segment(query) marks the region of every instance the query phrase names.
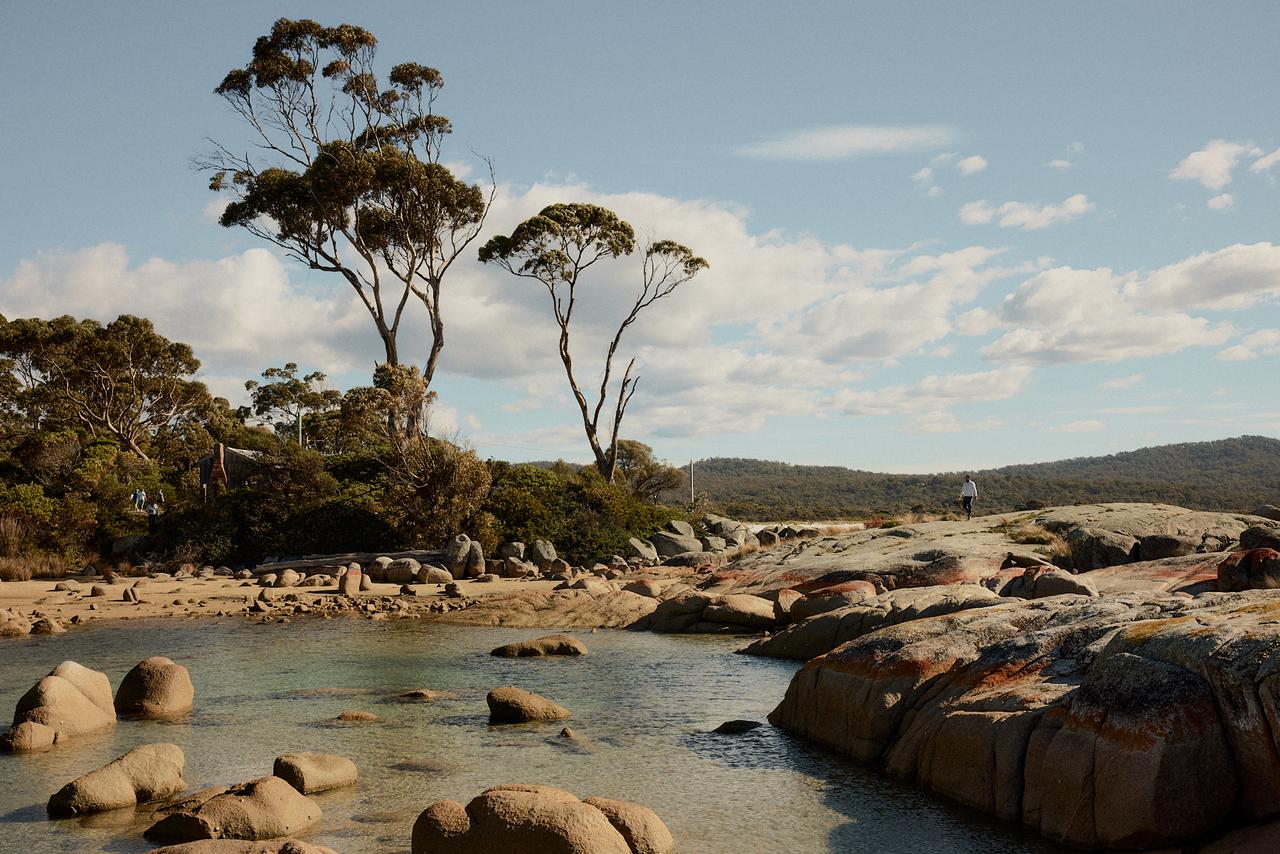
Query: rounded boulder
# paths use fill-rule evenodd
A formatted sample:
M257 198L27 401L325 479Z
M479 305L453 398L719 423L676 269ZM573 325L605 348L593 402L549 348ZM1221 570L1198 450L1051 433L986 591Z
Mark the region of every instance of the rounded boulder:
M563 720L571 718L573 714L567 709L542 696L511 686L491 690L486 698L490 711L490 723L522 723Z
M644 806L599 798L580 800L570 792L548 786L508 785L488 789L465 806L455 801L440 801L426 808L413 827L411 854L487 854L494 851L537 852L541 854L670 854L675 846L662 820Z
M193 707L194 689L187 668L163 656L152 656L139 663L123 678L115 697L115 709L118 714L147 718L164 718L184 714Z
M356 784L358 777L357 767L351 760L336 755L308 752L284 754L274 760L273 774L287 782L303 795Z

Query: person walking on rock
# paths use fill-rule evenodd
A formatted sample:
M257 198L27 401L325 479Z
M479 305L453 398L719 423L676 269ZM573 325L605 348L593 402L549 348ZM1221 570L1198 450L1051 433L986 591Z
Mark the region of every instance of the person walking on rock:
M970 476L966 475L961 494L962 505L967 519L972 519L973 504L978 494L976 483L972 480Z

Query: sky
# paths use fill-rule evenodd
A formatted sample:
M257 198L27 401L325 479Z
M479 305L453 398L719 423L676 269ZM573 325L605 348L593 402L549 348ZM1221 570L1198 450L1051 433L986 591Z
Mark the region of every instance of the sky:
M243 403L245 381L286 360L327 374L332 388L367 384L381 347L371 321L341 280L306 270L246 233L217 225L222 203L191 162L217 141L244 148L250 134L212 90L280 16L359 24L377 35L380 69L411 59L440 69L446 82L436 106L454 123L445 160L471 181L488 179L482 157L492 160L499 190L481 239L503 233L552 202L591 202L613 209L644 235L681 241L710 262L710 268L643 316L622 341L642 378L621 430L673 463L727 455L895 472L956 471L1248 434L1280 435L1280 405L1271 400L1280 344L1280 118L1271 89L1280 75L1280 4L941 2L728 3L264 2L144 2L111 3L7 3L0 35L0 312L8 317L147 315L164 335L192 344L212 391ZM547 294L535 284L479 264L472 250L444 283L446 337L433 424L495 459L591 459L563 373ZM598 375L607 343L640 280L636 256L588 274L573 347L585 384ZM399 341L404 360L427 355L426 318L414 314Z

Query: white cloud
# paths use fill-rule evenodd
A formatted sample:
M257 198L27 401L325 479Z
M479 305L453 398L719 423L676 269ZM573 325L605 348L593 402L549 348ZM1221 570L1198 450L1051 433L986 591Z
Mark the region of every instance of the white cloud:
M1280 162L1280 148L1264 156L1260 157L1251 164L1250 170L1255 173L1261 173L1269 170Z
M1081 420L1049 428L1046 432L1059 433L1095 432L1104 429L1105 424L1098 420Z
M1069 155L1077 155L1085 151L1085 144L1079 141L1075 141L1067 146L1066 150Z
M1140 282L1136 276L1122 277L1105 268L1086 270L1061 267L1038 273L1005 298L995 313L1001 325L1010 330L982 350L983 356L999 361L1032 364L1114 361L1171 353L1192 346L1220 344L1232 335L1230 324L1213 324L1206 319L1175 311L1146 312L1127 289Z
M944 192L941 187L935 185L928 188L926 195L931 198L935 198L941 196Z
M1056 223L1069 222L1094 209L1093 205L1084 194L1077 194L1066 198L1062 204L1038 204L1012 201L994 206L983 200L967 203L960 209L959 217L962 222L970 225L995 223L1001 227L1028 230L1040 230Z
M911 385L895 385L873 390L842 389L832 397L831 404L847 414L872 416L936 414L951 405L970 402L989 402L1009 399L1023 390L1033 371L1027 366L1006 366L989 371L972 373L928 376Z
M772 326L766 338L773 352L804 354L834 365L844 365L851 362L905 357L947 336L953 330L953 317L959 307L975 299L989 283L1027 270L1026 266L1009 267L992 264L1004 251L985 247L971 247L962 250L934 255L916 255L880 270L875 278L859 277L844 279L829 297L813 302Z
M1243 338L1239 344L1225 349L1218 354L1217 359L1225 361L1241 361L1252 360L1264 355L1273 355L1280 354L1280 329L1265 329L1253 333Z
M1103 382L1100 387L1104 389L1125 389L1130 388L1140 383L1144 378L1143 373L1134 373L1129 375L1121 377L1117 377Z
M822 161L846 159L859 156L921 151L948 145L958 137L956 131L950 127L938 125L920 126L887 126L841 125L793 131L768 139L742 145L737 148L737 154L746 157L775 160Z
M1210 209L1217 210L1227 209L1233 206L1234 198L1232 194L1228 193L1224 193L1213 197L1207 201L1207 205Z
M290 361L331 374L354 370L370 372L381 351L364 309L350 291L335 286L325 277L314 287L298 287L278 258L264 249L253 249L215 261L170 262L156 257L134 264L120 244L103 243L77 252L41 255L19 264L11 277L0 281L0 311L7 316L54 316L67 313L106 322L125 312L150 318L162 335L191 344L198 357L209 364L212 386L225 393L233 390L225 378L238 375L239 394L243 396L243 382L268 367Z
M1125 285L1126 297L1146 308L1181 310L1192 309L1237 310L1280 298L1280 247L1269 243L1248 244L1235 244L1216 251L1202 253L1159 269L1145 277L1131 276Z
M1253 156L1263 153L1252 145L1232 142L1221 139L1213 139L1205 147L1186 156L1170 174L1170 179L1199 181L1205 188L1219 190L1231 182L1233 171L1240 159L1246 155Z
M979 419L967 419L958 417L950 410L936 410L911 417L907 425L910 432L920 434L946 434L962 432L968 434L991 431L1003 426L1005 421L995 416Z
M1058 171L1062 171L1068 169L1073 165L1070 160L1058 158L1049 161L1044 165L1048 168Z
M923 167L910 176L911 180L919 184L928 184L932 182L933 178L933 169L929 167Z
M978 173L986 169L989 164L987 160L981 156L977 155L964 158L956 163L956 168L961 174L966 176Z

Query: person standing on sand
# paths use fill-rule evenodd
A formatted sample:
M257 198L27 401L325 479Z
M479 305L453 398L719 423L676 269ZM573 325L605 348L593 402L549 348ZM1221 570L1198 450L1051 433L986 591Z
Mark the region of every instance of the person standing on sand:
M966 475L961 494L962 505L968 519L972 518L973 503L978 494L976 483L972 480L970 476Z

